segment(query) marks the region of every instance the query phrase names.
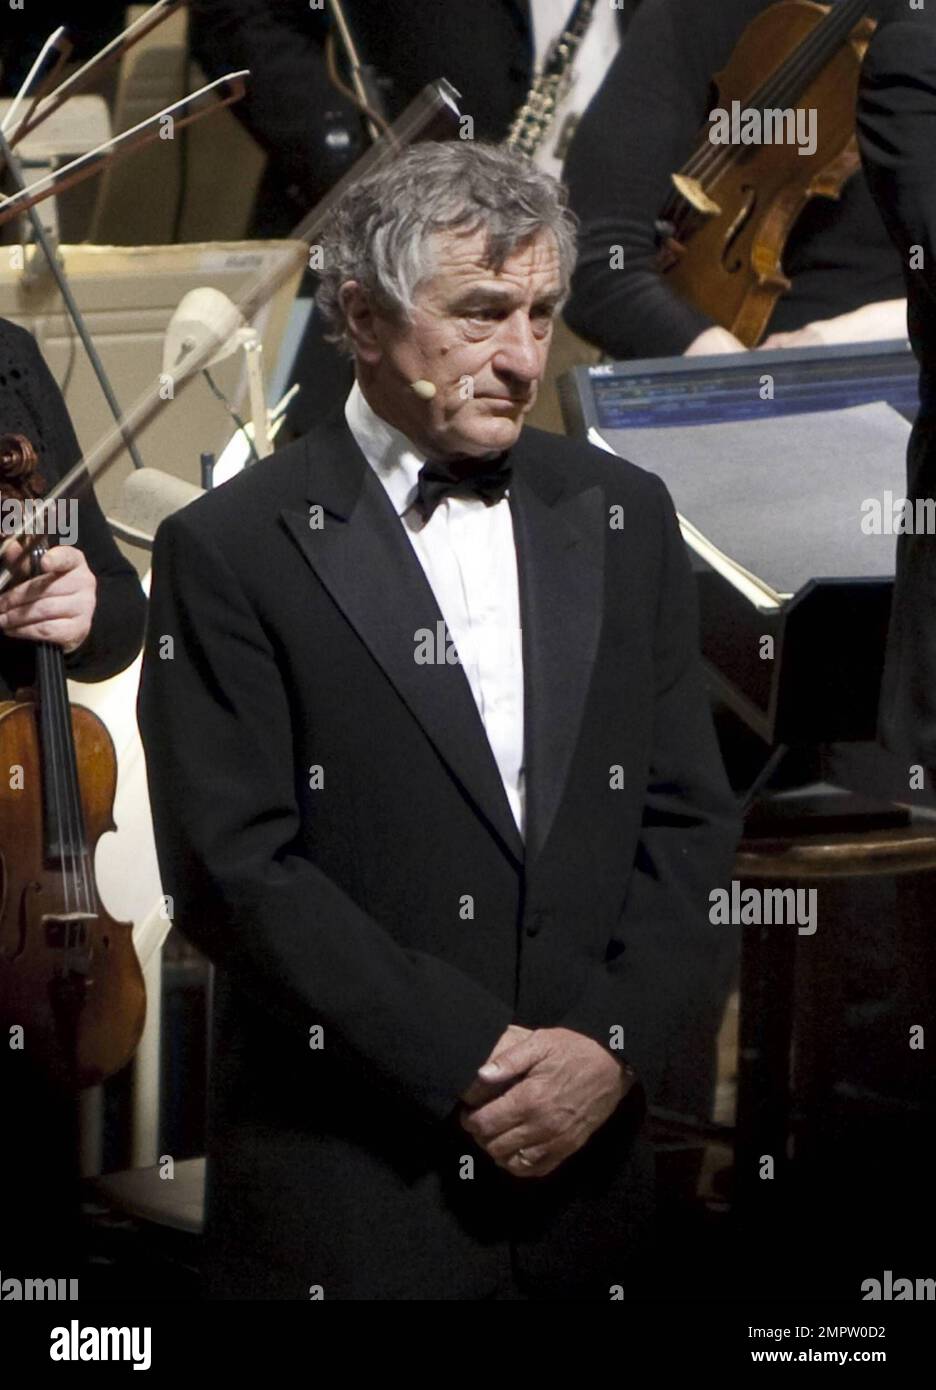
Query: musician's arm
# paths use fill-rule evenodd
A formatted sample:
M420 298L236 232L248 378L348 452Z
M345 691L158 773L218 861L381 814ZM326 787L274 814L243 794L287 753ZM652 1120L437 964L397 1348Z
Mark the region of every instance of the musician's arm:
M904 297L882 301L875 301L848 312L822 320L816 320L796 330L775 333L768 336L760 346L765 349L904 339L907 335L907 301Z
M146 601L135 569L120 553L91 487L85 486L69 494L76 502L77 527L72 540L83 553L97 581L95 610L90 632L80 646L65 656L66 671L71 678L87 682L102 680L121 672L136 657L142 645ZM22 340L24 359L22 381L30 412L41 425L44 444L42 467L48 490L81 457L81 450L63 396L34 339L25 333Z
M711 75L723 67L746 23L765 6L764 0L684 0L643 0L606 78L580 122L564 171L573 208L581 219L579 259L565 316L573 330L615 357L681 355L714 321L673 292L655 268L655 221L671 187L670 176L686 162L708 107Z

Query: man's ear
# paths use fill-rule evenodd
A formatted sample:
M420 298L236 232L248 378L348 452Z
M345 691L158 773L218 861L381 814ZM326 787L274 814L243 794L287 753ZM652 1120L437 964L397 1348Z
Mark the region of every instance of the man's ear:
M347 331L352 340L356 356L362 361L375 365L381 357L381 348L376 328L374 311L369 295L358 281L350 280L342 284L338 292L339 303L343 312Z

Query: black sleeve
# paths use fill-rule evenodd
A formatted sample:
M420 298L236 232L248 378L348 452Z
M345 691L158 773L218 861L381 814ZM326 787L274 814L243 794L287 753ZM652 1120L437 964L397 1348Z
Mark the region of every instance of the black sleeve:
M678 355L713 321L671 290L655 269L655 222L670 189L670 176L685 164L709 109L712 77L724 67L746 24L768 5L764 0L643 0L601 88L579 124L564 170L572 207L581 220L579 257L565 318L573 329L615 358Z
M210 80L231 71L248 68L251 74L244 99L231 108L268 155L285 182L308 207L313 207L363 149L363 139L356 150L333 150L326 140L326 112L341 112L345 118L343 124L356 138L361 132L355 108L331 86L327 73L324 49L328 26L325 10L315 10L302 0L193 0L189 7L191 51Z
M135 569L120 553L89 483L69 490L77 505L77 542L97 580L96 607L89 636L79 648L64 657L68 677L87 682L103 680L120 672L131 663L141 649L147 604ZM21 387L27 407L37 423L37 433L42 441L41 468L48 491L78 460L82 454L63 396L32 335L24 332L20 340L23 357Z
M910 336L922 369L921 392L925 415L936 413L936 155L936 5L913 11L880 26L869 46L860 81L857 114L859 144L865 175L885 225L899 252L907 289Z
M696 586L672 502L663 484L656 480L663 555L658 595L655 642L656 693L651 764L645 795L642 829L627 899L603 962L594 966L581 994L561 1022L610 1049L613 1030L619 1029L622 1040L614 1055L635 1067L651 1105L662 1095L669 1107L701 1114L713 1093L716 1067L715 1042L740 944L735 926L711 925L710 892L729 881L741 826L739 808L727 781L712 722L699 651Z

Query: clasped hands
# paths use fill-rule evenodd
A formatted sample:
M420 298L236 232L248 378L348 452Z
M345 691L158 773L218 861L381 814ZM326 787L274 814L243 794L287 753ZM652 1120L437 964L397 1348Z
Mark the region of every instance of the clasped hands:
M582 1146L609 1117L635 1082L635 1073L591 1038L565 1028L531 1030L511 1023L499 1039L490 1056L461 1097L460 1124L497 1165L516 1177L544 1177L551 1173Z

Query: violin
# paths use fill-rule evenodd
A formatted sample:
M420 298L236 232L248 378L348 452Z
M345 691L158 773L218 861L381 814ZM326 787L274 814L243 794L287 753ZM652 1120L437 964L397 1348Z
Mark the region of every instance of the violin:
M0 704L0 1018L6 1028L23 1027L22 1045L46 1076L75 1089L96 1085L118 1071L131 1059L142 1034L146 1007L144 979L132 940L132 923L113 920L101 904L95 879L94 852L101 834L116 827L112 816L118 764L110 734L96 713L69 702L62 648L57 644L36 642L36 686ZM5 491L22 501L42 494L35 451L25 435L0 437L0 462ZM46 545L33 541L27 545L31 574L39 574Z
M855 133L855 106L860 65L876 23L863 15L869 0L844 0L831 7L800 0L783 0L762 12L748 25L725 68L715 76L719 110L776 134L778 112L816 113L809 152L797 141L739 143L740 120L733 126L731 143L715 143L711 120L701 131L690 160L672 177L673 188L657 222L657 268L682 296L751 348L761 339L779 297L791 286L781 267L784 248L796 220L811 197L837 198L860 164Z

